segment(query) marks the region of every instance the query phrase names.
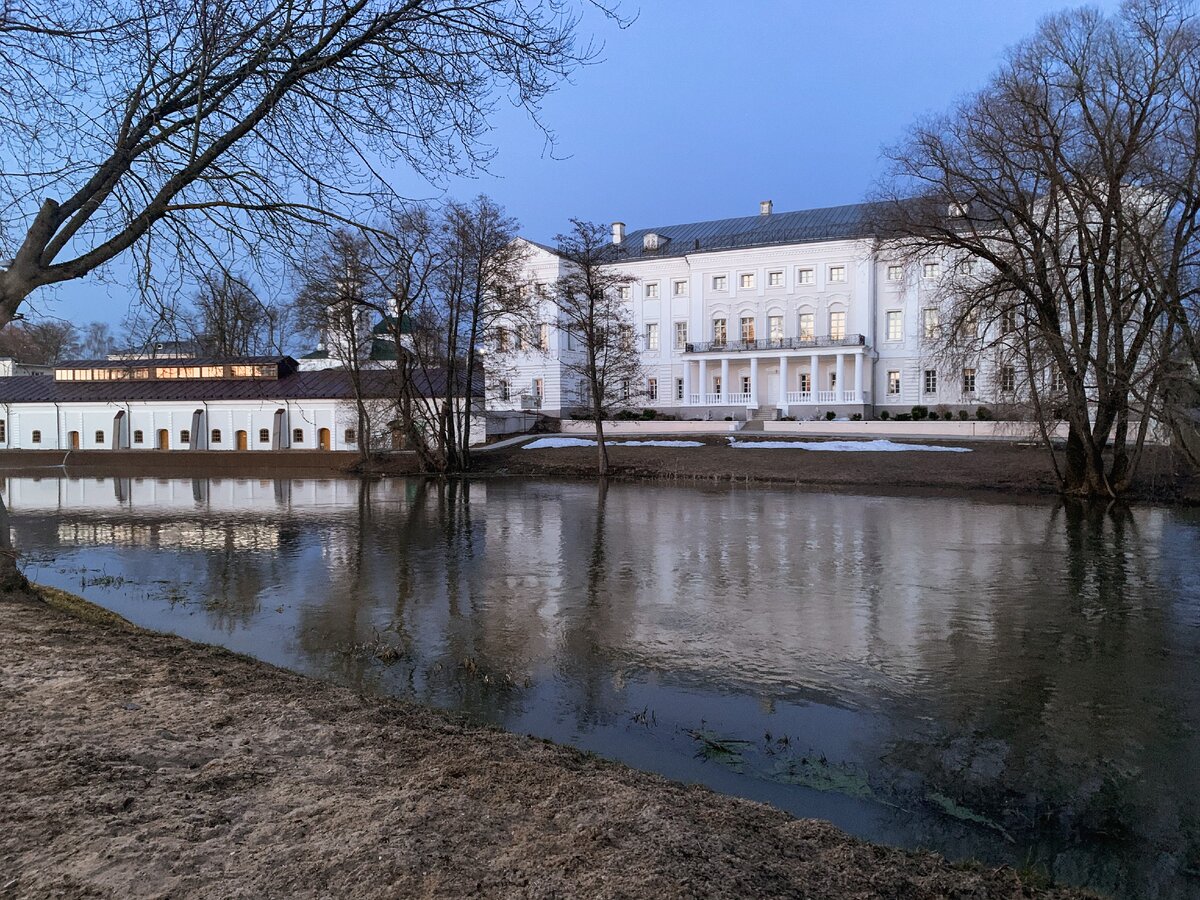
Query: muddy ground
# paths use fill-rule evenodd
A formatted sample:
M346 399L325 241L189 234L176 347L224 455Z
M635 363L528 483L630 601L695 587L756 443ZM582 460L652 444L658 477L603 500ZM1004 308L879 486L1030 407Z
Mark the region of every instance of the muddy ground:
M796 819L764 805L678 784L546 742L465 724L447 714L401 702L360 696L215 648L132 628L65 594L47 592L53 603L0 597L0 898L149 897L197 898L614 897L1004 898L1081 895L1038 888L1011 870L952 866L934 854L901 852L856 841L828 824Z

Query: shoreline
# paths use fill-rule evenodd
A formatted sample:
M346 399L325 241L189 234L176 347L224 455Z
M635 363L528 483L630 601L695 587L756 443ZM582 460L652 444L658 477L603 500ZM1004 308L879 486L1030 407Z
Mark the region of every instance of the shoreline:
M936 854L887 848L855 839L824 822L797 819L766 805L674 782L553 743L468 723L453 714L395 699L367 697L221 649L141 629L78 597L49 589L50 602L1 596L0 734L8 752L0 767L0 790L9 800L0 811L0 897L255 896L269 897L658 896L855 897L1087 897L1086 892L1050 888L1011 869L949 863Z

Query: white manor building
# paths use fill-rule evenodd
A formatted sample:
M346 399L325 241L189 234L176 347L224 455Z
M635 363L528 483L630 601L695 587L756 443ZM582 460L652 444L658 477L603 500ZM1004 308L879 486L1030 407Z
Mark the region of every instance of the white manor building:
M621 270L633 280L622 288L640 343L646 380L635 403L684 418L813 418L831 411L841 415L905 412L915 405L949 409L974 408L993 386L986 368L949 369L934 358L932 334L937 328L936 291L944 266L937 258L906 266L879 253L865 223L865 204L775 214L770 201L764 201L759 215L630 231L614 222L612 237ZM540 325L501 371L489 371L488 402L490 410L535 409L561 416L584 404L579 378L562 363L580 352L569 334L557 325L553 303L546 301ZM532 289L549 292L565 264L550 247L530 242L527 279Z

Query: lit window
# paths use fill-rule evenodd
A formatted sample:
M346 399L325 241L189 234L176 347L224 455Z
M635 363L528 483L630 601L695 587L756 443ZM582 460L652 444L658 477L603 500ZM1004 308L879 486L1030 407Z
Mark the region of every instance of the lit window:
M939 277L940 273L940 264L936 262L927 262L922 265L922 277L925 279L935 279Z
M976 390L976 370L973 368L967 368L963 370L962 385L963 394L973 394Z
M799 379L799 387L801 392L806 393L811 392L811 377L809 373L801 373Z
M1014 392L1016 384L1016 375L1015 368L1010 365L1006 365L1001 368L1000 387L1003 392Z
M222 434L220 429L212 429L210 439L210 443L215 444L220 444L222 441Z
M779 287L783 286L783 271L772 271L768 273L768 286L773 287Z
M727 276L723 275L717 275L712 277L712 289L715 291L723 291L727 290Z
M300 428L295 428L292 432L292 444L299 444L303 443L304 437L304 431Z
M644 287L644 297L647 299L659 299L659 284L656 282L646 283Z
M815 337L815 318L813 313L809 312L799 313L799 336L802 341L812 341Z
M658 383L657 378L649 378L647 381L647 396L650 401L658 401Z
M718 394L722 394L722 381L720 375L714 375L712 381L713 379L713 393Z
M619 299L628 301L632 299L632 288L628 285L622 285L617 287L617 294Z
M886 332L888 341L901 341L903 336L902 311L888 311L886 315Z
M828 272L828 279L830 283L844 283L846 280L846 271L845 266L830 266Z
M31 442L35 444L41 443L42 438L42 434L40 430L33 430L31 436Z
M887 372L887 387L886 391L888 395L895 396L900 395L900 372L896 370L891 370Z
M686 347L688 336L688 327L686 321L678 321L674 323L674 347L681 350Z
M356 443L356 431L352 428L347 428L344 432L344 442L348 444Z
M726 323L726 319L723 318L713 319L713 342L719 344L724 344L727 338Z
M745 342L751 342L755 340L755 321L754 317L740 317L740 330L741 340Z
M268 443L270 440L270 434L269 429L263 428L259 430L259 443Z
M739 277L739 287L742 289L750 289L755 287L755 275L752 273L742 273Z
M682 296L686 296L688 292L688 281L683 279L673 281L672 288L673 296L679 297Z
M774 342L782 341L784 334L784 321L782 315L772 315L768 317L768 335L770 340Z
M94 435L96 444L103 444L105 437L105 432L101 430L97 430Z
M684 380L681 378L675 378L675 399L681 402L684 398Z
M186 429L182 429L180 432L180 442L183 444L190 444L190 430Z
M903 276L903 267L899 265L891 265L887 267L887 280L891 282L898 282L902 280Z
M923 332L926 339L935 339L938 333L939 317L937 309L933 308L927 308L923 310Z
M923 385L924 393L929 394L935 394L937 391L937 370L928 369L923 372L924 378Z
M144 442L144 435L142 430L134 430L133 435L133 443L140 444ZM38 436L40 440L40 433L35 432Z
M646 350L655 351L659 350L660 345L659 340L659 327L658 323L646 323Z
M830 337L834 340L842 340L845 338L846 314L844 311L835 311L830 313L829 317L830 323Z
M811 285L815 283L815 274L813 268L801 268L797 270L796 277L797 284L804 285Z

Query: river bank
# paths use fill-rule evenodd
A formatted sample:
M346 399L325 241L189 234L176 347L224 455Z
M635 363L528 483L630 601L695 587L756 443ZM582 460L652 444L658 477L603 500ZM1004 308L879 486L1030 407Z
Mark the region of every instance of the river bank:
M398 701L368 698L218 649L142 630L61 592L47 592L53 603L0 598L0 739L7 750L0 764L0 897L206 897L677 896L989 898L1084 896L1031 884L1013 870L954 866L933 854L904 852L863 843L824 823L793 819L771 807L672 782L546 742L465 724L451 715Z

